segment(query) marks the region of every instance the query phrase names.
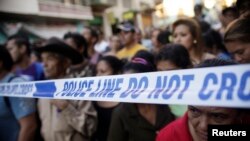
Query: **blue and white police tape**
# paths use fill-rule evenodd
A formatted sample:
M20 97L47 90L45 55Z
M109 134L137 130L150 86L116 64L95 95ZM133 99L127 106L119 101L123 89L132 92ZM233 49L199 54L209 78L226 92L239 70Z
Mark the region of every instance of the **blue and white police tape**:
M237 65L233 66L228 66L180 70L159 72L145 73L136 74L118 75L98 77L75 78L69 79L62 79L43 81L16 83L6 83L0 84L0 96L28 97L35 98L65 99L72 100L82 100L105 101L130 102L135 103L173 104L196 105L217 106L250 108L250 65Z

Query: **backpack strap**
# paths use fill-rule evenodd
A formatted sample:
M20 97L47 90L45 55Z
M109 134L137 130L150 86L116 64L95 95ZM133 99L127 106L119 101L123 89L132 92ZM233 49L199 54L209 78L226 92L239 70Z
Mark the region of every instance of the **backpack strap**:
M14 79L20 77L16 75L12 75L14 76L11 76L7 82L9 83Z
M4 101L7 107L10 108L11 107L10 102L8 97L4 96L3 99L4 97ZM15 76L11 76L7 82L9 83L14 79L18 77L17 75L13 75Z

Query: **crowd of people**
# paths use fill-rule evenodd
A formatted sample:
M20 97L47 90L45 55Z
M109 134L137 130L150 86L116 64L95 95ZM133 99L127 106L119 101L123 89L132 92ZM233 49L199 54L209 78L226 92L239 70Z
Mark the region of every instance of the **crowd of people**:
M238 0L235 7L227 7L220 13L222 26L218 31L204 21L202 14L192 18L184 18L176 20L168 29L152 29L151 36L152 48L148 48L143 45L141 37L141 32L132 22L123 22L118 27L119 33L110 37L108 42L104 40L103 33L92 27L85 27L81 33L71 32L65 33L62 39L54 37L40 43L31 44L26 36L17 34L9 37L5 44L0 46L0 83L6 83L32 81L68 78L77 78L151 72L175 70L243 64L250 63L250 0ZM6 97L0 96L0 141L7 141L88 141L163 141L167 140L178 141L207 141L208 124L250 124L250 109L244 109L202 106L192 105L168 105L127 103L96 101L65 100L49 99L38 99L15 97ZM196 7L196 14L200 7Z

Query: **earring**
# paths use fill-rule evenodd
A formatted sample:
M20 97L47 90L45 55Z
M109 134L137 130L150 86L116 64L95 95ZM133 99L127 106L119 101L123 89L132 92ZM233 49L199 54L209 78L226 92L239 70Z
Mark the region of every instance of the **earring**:
M194 40L193 43L196 44L197 42L197 40Z

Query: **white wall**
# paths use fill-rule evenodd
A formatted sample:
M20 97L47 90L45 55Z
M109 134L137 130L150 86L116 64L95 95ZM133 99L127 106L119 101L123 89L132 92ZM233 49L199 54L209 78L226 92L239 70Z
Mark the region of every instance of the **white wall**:
M38 13L38 0L0 0L0 11L5 12L12 13L29 14L34 14Z

